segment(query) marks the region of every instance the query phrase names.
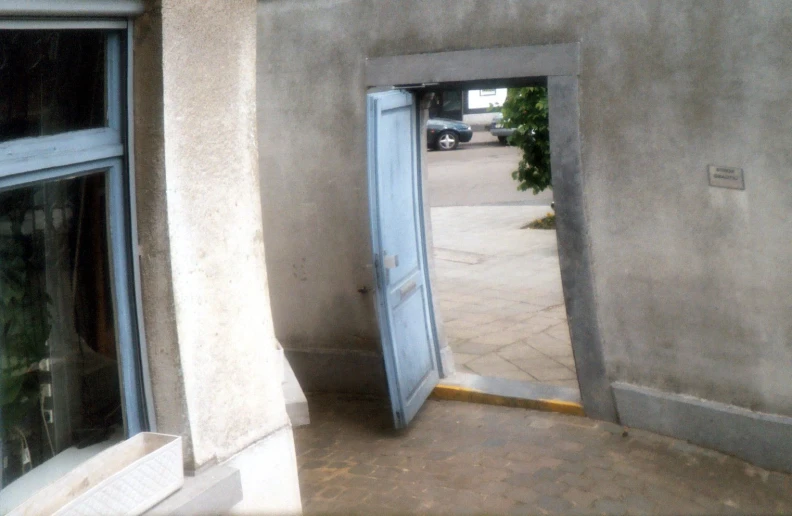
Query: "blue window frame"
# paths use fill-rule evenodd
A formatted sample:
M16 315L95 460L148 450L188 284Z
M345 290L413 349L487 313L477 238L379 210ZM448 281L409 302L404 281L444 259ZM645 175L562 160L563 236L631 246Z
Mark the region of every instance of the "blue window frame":
M17 314L21 327L39 327L39 334L0 333L0 366L2 372L0 422L5 440L0 448L0 488L67 449L106 440L112 421L117 421L126 437L151 428L145 381L146 373L136 278L132 181L130 175L128 102L128 22L112 20L0 20L0 88L4 88L3 69L13 57L23 61L18 68L36 88L17 88L8 80L12 101L0 102L0 201L6 200L5 209L0 205L0 312L0 322ZM118 390L117 400L102 397L110 379ZM6 474L10 457L20 464L13 475ZM23 274L9 264L26 262ZM41 450L34 452L33 438L42 441ZM21 281L3 280L5 271ZM69 346L70 354L54 352ZM24 300L24 310L14 296Z

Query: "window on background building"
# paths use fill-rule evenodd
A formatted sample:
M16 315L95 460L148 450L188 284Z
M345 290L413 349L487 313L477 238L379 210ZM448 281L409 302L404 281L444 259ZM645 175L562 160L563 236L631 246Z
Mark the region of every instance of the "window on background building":
M130 264L129 207L122 110L123 104L122 30L47 29L44 22L28 30L4 29L0 21L0 487L0 512L5 512L42 486L106 447L145 428L143 401Z
M507 88L499 88L495 89L468 90L466 93L465 102L466 113L484 113L498 111L505 101L507 93Z

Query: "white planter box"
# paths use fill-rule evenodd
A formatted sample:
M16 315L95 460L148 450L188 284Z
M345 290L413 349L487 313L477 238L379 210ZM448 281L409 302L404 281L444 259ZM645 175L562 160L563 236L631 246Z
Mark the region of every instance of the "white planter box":
M141 433L92 457L64 476L36 493L11 512L8 516L24 516L55 515L59 516L96 515L140 515L180 488L184 482L182 451L182 439L178 436L150 433Z

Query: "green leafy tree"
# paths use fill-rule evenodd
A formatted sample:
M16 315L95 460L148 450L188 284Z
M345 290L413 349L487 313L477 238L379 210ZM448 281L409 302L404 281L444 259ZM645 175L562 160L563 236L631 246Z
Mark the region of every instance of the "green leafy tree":
M509 138L509 143L520 148L523 152L522 158L512 176L518 183L518 190L525 190L532 189L535 194L552 187L550 161L549 122L547 92L546 87L525 87L523 88L509 88L506 99L502 108L504 127L515 127L515 131Z

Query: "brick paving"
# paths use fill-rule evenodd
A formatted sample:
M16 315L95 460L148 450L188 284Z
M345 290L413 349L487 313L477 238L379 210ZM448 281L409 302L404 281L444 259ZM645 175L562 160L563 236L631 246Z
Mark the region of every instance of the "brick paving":
M432 208L436 279L434 290L458 371L462 372L578 388L562 291L555 230L520 229L524 224L549 212L549 206L462 206Z
M394 432L381 401L342 399L325 395L309 398L312 425L294 429L304 510L305 514L792 514L792 476L759 469L742 461L680 441L633 429L625 436L621 427L580 417L484 405L429 400L408 429Z

